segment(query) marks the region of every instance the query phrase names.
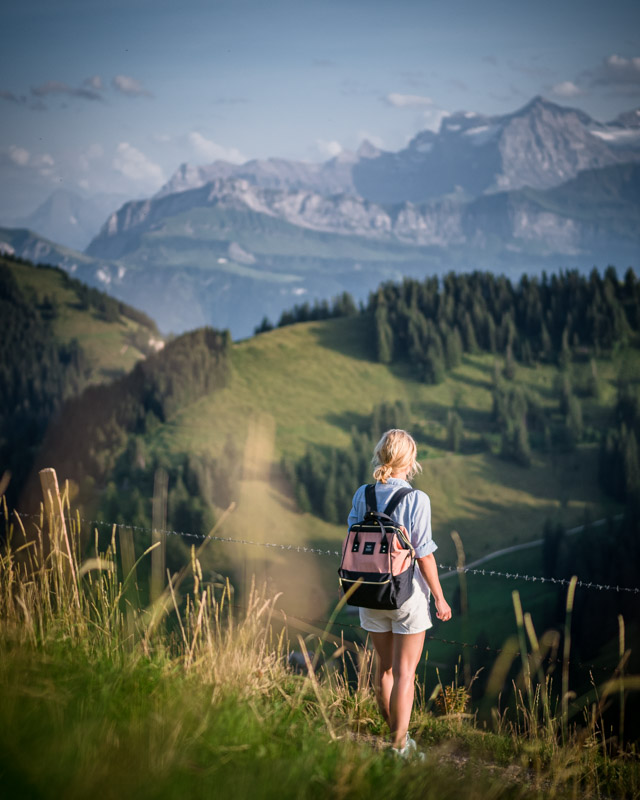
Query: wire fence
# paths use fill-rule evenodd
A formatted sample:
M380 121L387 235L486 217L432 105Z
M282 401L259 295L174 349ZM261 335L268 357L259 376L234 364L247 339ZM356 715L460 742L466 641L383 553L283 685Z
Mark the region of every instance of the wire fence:
M324 548L299 545L257 541L253 540L167 529L156 529L124 523L79 518L85 524L112 528L117 527L151 534L156 533L194 539L201 541L211 541L280 550L283 551L341 558L342 551ZM457 566L438 564L439 569L446 570L448 574L471 574L486 577L498 577L510 580L565 586L570 584L570 579L538 576L512 572L507 572L463 565ZM623 586L578 580L575 586L587 589L623 593L640 594L640 588ZM41 514L21 514L18 516L41 519ZM77 518L69 518L72 522Z
M103 520L93 520L80 517L68 517L67 522L79 520L82 524L106 527L110 529L123 528L148 534L157 533L195 539L199 541L212 541L282 550L282 551L334 557L341 557L341 551L329 549L287 544L264 542L168 529L158 529ZM562 585L569 585L570 580L527 575L461 566L453 567L448 565L438 564L439 568L455 574L466 573L488 577L502 577L510 579ZM427 633L424 639L447 645L491 653L498 655L505 650L478 643L473 643L440 637ZM334 626L342 628L363 631L360 625L338 620L307 619L296 615L296 619L314 626ZM640 588L635 588L605 585L577 580L576 586L604 591L640 593ZM571 661L575 666L588 671L605 671L610 673L618 667L587 664L577 661ZM21 518L39 519L43 523L43 515L13 512ZM549 665L563 663L562 658L546 659ZM521 657L520 651L509 651L513 658ZM233 606L240 609L245 607Z

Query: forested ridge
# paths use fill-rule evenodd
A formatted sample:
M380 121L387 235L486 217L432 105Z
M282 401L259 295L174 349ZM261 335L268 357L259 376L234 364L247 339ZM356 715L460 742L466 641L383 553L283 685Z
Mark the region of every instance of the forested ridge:
M414 279L384 283L370 295L368 303L358 309L348 293L341 294L332 301L299 304L281 315L276 327L307 321L326 319L360 313L370 316L374 322L377 359L384 364L400 359L410 359L418 379L431 383L443 381L447 370L459 364L462 353L486 352L503 354L526 365L538 360L555 361L585 347L596 354L628 342L640 329L640 283L632 269L628 269L621 281L614 267L609 267L602 275L595 269L587 276L575 270L536 277L523 276L518 283L489 272L450 273L443 278L429 277L422 281ZM271 330L274 326L265 317L255 333Z
M52 320L55 314L55 305L46 298L39 305L23 292L7 264L0 262L0 464L13 475L7 494L10 504L16 500L17 492L24 481L48 424L65 399L78 392L86 384L89 368L83 350L77 341L62 345L53 335Z
M409 363L414 380L435 384L442 382L449 371L460 365L465 354L494 353L492 430L499 435L499 455L526 467L531 463L532 451L573 450L582 440L602 441L600 478L607 491L621 501L640 490L637 443L640 421L636 388L621 376L615 413L609 431L588 430L583 421L581 398L598 398L601 388L596 358L610 354L614 348L638 345L640 325L640 283L630 268L621 281L611 266L602 275L595 269L587 276L574 271L533 278L525 276L516 284L490 273L449 274L441 281L437 278L384 283L358 311L351 297L343 293L331 303L300 304L281 316L278 327L298 322L359 314L371 319L378 361L385 364ZM338 523L345 503L340 486L355 486L367 476L360 453L370 452L373 442L386 426L373 425L370 430L353 431L353 446L346 451L311 448L299 464L286 464L302 507ZM521 387L515 379L516 364L533 366L538 362L558 367L555 391L558 406L552 410L543 407L537 396ZM447 447L454 452L460 451L464 428L458 410L452 408L447 415ZM410 417L404 403L404 411L380 407L377 412L391 428ZM570 367L575 361L588 364L587 377L577 382ZM264 319L260 331L270 330L269 321ZM484 440L484 448L491 449L491 442ZM323 477L336 474L336 480Z
M168 343L163 350L139 362L131 372L108 385L92 386L67 401L59 416L49 428L37 460L39 468L55 463L61 474L75 481L80 491L79 502L100 503L104 490L112 483L110 493L114 493L116 478L122 491L120 507L113 509L113 498L106 500L118 520L132 522L126 516L126 509L132 508L138 524L149 524L150 508L143 512L135 497L142 497L147 484L152 485L155 468L168 465L154 457L147 456L136 443L137 438L151 433L181 407L225 385L228 368L228 353L231 342L228 332L219 332L209 328L202 328L181 336ZM191 488L190 498L199 498L200 492L190 462L186 461L178 470L180 482ZM128 492L135 494L134 500L127 500Z
M147 348L149 355L124 376L108 383L93 384L94 367L77 338L62 342L56 333L56 323L63 312L62 303L72 302L75 312L115 325L125 317L141 327L126 328L144 353L149 336L159 336L154 322L142 312L76 280L57 267L35 266L21 259L5 257L0 262L0 456L2 468L11 475L6 497L11 508L21 497L20 508L37 507L40 492L34 472L40 467L55 465L61 475L72 479L80 493L75 499L96 510L96 503L122 520L150 524L148 497L152 496L154 473L160 467L173 470L168 510L177 526L202 528L210 519L208 488L214 484L220 505L229 502L230 491L226 479L213 480L217 464L185 458L178 465L146 452L142 438L185 403L224 385L230 336L205 328L171 341L160 353ZM59 287L66 293L63 302L55 290L40 289L37 273L47 279L54 272L57 281L43 280L41 285ZM21 285L12 268L29 268L29 281Z

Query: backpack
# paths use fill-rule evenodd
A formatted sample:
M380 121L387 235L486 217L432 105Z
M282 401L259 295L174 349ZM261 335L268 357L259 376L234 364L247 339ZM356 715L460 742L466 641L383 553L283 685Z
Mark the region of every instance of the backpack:
M340 584L345 594L351 587L356 587L347 600L348 604L367 608L392 610L400 607L412 594L415 563L415 553L406 530L403 526L393 521L392 516L400 501L414 489L402 487L396 491L383 512L378 512L374 484L368 484L365 489L366 511L364 519L351 525L343 544L341 565L338 571Z

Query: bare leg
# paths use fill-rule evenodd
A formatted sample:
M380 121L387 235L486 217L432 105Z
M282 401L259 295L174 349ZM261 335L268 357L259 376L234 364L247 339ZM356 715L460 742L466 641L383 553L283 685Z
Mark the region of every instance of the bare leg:
M393 746L397 748L404 747L414 699L415 672L421 655L424 641L425 632L413 634L394 634L393 663L393 687L390 700L390 724Z
M415 672L422 652L425 633L408 634L370 633L377 657L376 666L376 695L381 713L390 728L392 736L392 745L399 748L404 746L413 704Z
M374 685L376 698L380 712L387 725L391 728L390 714L389 710L391 694L393 686L393 674L392 670L393 660L393 635L391 631L380 633L371 632L370 634L376 655Z

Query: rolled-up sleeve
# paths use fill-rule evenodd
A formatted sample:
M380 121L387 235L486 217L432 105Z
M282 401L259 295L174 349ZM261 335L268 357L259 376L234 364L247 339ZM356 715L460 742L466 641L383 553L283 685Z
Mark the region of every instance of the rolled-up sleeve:
M438 548L432 537L430 498L423 492L418 490L414 493L415 499L415 504L412 510L411 519L411 539L415 552L416 558L421 558L434 552Z
M365 486L361 486L356 491L353 498L351 510L349 514L347 524L349 528L355 523L359 521L363 518L366 505L364 499Z

